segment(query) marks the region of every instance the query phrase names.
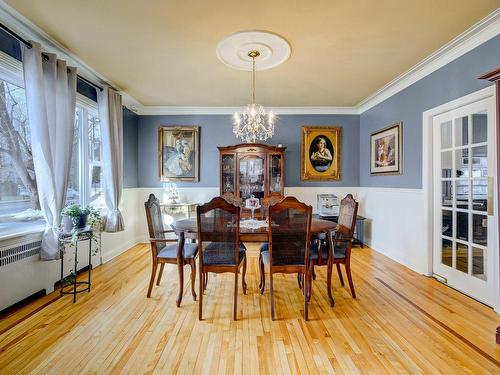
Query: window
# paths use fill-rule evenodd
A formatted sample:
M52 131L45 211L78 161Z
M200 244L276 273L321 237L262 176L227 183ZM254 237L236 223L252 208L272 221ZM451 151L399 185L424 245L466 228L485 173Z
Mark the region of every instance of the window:
M73 146L73 156L67 200L68 204L72 202L70 192L78 197L78 202L84 206L88 205L103 206L103 199L101 162L102 148L100 124L95 103L79 98L77 105L75 119L75 138L77 138Z
M0 235L14 231L18 220L37 226L43 223L41 216L34 172L33 159L31 147L30 132L27 116L26 101L23 88L0 78Z
M22 78L22 66L20 62L0 52L0 237L37 228L44 224L38 199L31 146L30 132L26 106L26 101ZM70 168L66 204L72 204L77 203L85 206L90 204L98 206L103 205L101 160L102 150L101 135L96 103L77 93L77 103L75 115L75 134L73 140L73 150Z

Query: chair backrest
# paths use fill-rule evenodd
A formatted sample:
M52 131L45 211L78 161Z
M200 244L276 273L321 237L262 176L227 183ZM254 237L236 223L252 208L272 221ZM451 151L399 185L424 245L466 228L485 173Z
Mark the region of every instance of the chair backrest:
M164 231L163 220L160 203L158 199L154 194L150 194L148 200L144 203L145 207L147 221L149 234L150 238L164 238Z
M312 207L305 204L299 201L294 197L286 197L279 202L269 207L269 244L271 265L275 266L298 265L305 265L306 261L309 257L309 246L312 211Z
M352 194L348 194L346 197L341 200L340 208L339 210L338 225L335 237L336 240L348 240L352 239L355 228L358 207L359 203L354 200Z
M239 237L240 207L234 205L228 202L222 197L215 197L209 202L197 207L198 242L200 261L202 261L204 251L209 251L211 259L216 259L215 263L219 264L234 265L239 264Z
M280 195L271 195L269 196L263 197L261 200L261 204L263 216L265 218L267 218L269 214L269 207L276 204L284 199L284 197Z

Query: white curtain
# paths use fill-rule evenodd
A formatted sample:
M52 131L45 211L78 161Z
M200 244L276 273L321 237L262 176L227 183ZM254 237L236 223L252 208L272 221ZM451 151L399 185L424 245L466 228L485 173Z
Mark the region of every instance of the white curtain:
M107 215L104 219L104 231L109 232L116 232L123 231L124 227L122 215L119 209L122 194L123 176L123 120L122 99L121 95L110 87L105 86L102 91L98 91L98 101L103 153L102 157L103 169L104 192L105 202L108 210Z
M37 187L41 209L46 221L46 228L42 237L41 258L47 260L59 258L58 245L58 230L65 201L69 175L74 132L77 75L76 68L67 66L65 61L57 59L55 54L46 54L48 58L43 58L40 44L32 42L32 49L23 45L23 65L28 117L30 126L32 150Z

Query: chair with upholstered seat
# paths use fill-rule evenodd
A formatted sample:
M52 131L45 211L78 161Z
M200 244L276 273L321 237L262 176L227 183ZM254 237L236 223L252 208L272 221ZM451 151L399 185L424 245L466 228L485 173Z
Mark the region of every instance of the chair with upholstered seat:
M262 251L259 258L260 272L260 293L264 293L265 283L265 268L269 269L270 281L271 319L274 320L275 316L274 289L273 274L278 273L298 273L302 274L305 281L305 292L310 284L309 259L310 233L311 225L312 207L300 202L295 197L287 197L279 202L269 207L268 227L269 245L269 250ZM304 293L304 319L308 320L308 308L307 293Z
M271 195L265 197L261 199L261 210L263 219L268 219L269 211L269 207L283 200L284 198L283 196L279 195ZM261 243L259 251L260 254L264 251L268 251L269 250L269 246L267 242L263 243ZM259 289L261 289L262 285L261 286L262 280L261 278L259 285Z
M156 276L158 264L160 268L156 284L159 286L165 264L177 264L179 273L179 294L176 302L179 308L182 299L183 291L183 266L189 264L191 268L191 289L193 298L196 302L195 284L196 270L195 259L198 252L198 247L196 243L185 243L182 250L173 230L164 230L163 220L160 203L154 194L150 194L147 202L145 202L145 208L149 234L150 238L152 259L152 271L147 296L150 297L152 289Z
M197 207L197 219L199 254L199 274L200 278L199 293L199 319L202 320L203 294L206 288L207 272L219 273L230 272L235 274L234 300L233 313L233 319L236 320L237 314L238 276L242 267L242 288L245 295L247 286L245 281L246 267L246 249L239 239L240 207L234 205L220 197L216 197L206 204Z
M338 272L341 285L344 286L344 282L341 271L340 264L344 265L346 272L352 296L356 298L355 290L352 279L350 263L353 237L355 228L358 205L350 193L341 201L337 226L334 237L329 232L324 240L316 241L311 247L310 256L311 274L316 266L327 266L327 292L331 305L334 306L334 300L331 294L331 279L333 268L333 264L335 264Z

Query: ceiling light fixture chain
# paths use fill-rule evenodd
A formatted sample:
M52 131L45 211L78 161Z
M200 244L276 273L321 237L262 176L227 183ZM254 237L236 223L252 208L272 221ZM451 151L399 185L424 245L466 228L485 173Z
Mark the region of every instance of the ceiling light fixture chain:
M237 112L234 114L233 125L233 132L237 137L242 139L245 143L254 143L258 140L261 141L265 141L273 136L274 134L275 117L272 111L267 115L263 106L255 103L256 81L256 63L255 59L260 56L260 52L256 50L252 50L247 54L252 60L252 103L247 105L244 109L241 115Z

